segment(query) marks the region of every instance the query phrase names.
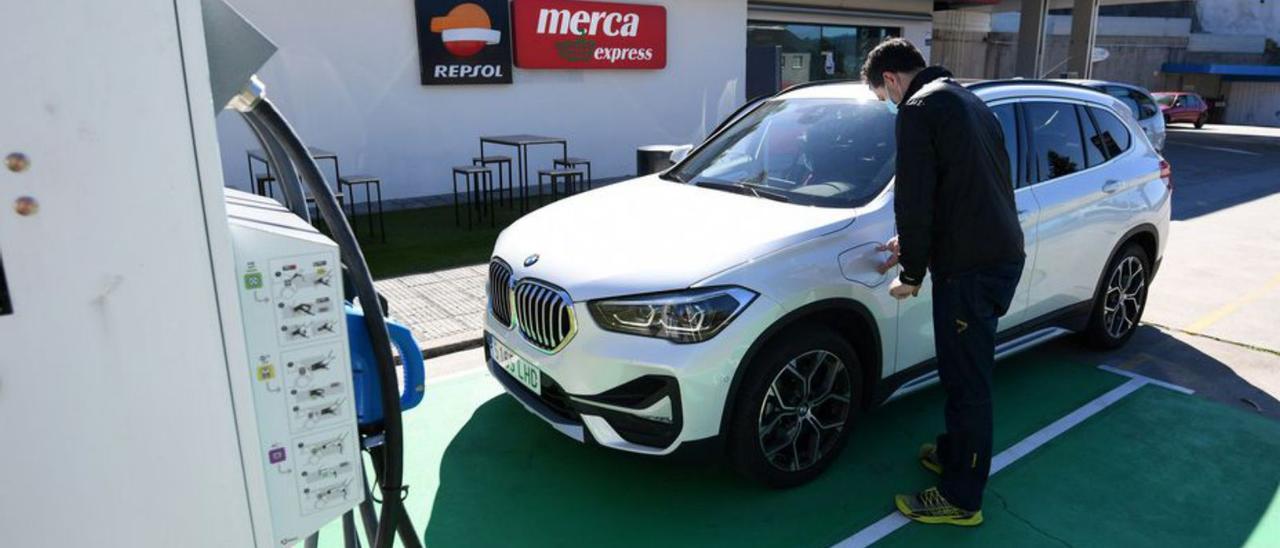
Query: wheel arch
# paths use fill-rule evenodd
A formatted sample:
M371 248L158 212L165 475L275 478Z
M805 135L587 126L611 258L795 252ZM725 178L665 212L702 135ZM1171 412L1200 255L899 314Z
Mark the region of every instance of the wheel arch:
M1130 243L1136 243L1146 252L1151 263L1153 279L1156 266L1159 262L1158 252L1159 248L1159 233L1154 224L1144 223L1132 228L1119 238L1100 269L1093 294L1093 302L1097 303L1099 295L1108 272L1108 268L1117 255L1122 250Z
M868 308L856 300L844 298L832 298L809 303L782 316L762 332L748 348L740 361L730 384L720 422L720 434L725 434L737 403L737 394L749 365L764 347L780 334L791 328L808 323L817 323L829 327L853 346L861 366L863 384L862 403L864 407L869 405L875 385L881 378L883 370L883 350L881 336L874 317Z

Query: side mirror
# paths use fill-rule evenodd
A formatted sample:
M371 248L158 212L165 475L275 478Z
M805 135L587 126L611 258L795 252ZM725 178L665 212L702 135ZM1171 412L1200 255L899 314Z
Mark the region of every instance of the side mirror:
M689 144L681 145L674 148L669 155L669 159L672 164L677 164L687 157L693 148L693 145Z

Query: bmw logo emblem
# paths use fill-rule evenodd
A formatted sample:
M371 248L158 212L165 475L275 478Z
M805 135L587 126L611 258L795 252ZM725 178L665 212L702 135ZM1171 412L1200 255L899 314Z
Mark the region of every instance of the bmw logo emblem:
M526 267L530 267L537 263L540 259L540 255L534 254L529 256L524 260L523 265Z

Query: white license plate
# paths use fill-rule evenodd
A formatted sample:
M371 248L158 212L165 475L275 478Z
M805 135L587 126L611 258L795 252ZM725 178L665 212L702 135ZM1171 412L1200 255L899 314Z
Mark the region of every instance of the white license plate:
M524 359L495 339L491 339L492 343L491 354L495 361L513 377L536 395L541 395L540 370L530 362Z

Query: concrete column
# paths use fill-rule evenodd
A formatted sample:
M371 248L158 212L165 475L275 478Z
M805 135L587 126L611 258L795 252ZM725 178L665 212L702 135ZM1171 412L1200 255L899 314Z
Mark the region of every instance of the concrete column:
M1072 77L1086 79L1091 78L1092 66L1092 55L1095 45L1099 0L1074 0L1072 14L1071 33L1070 44L1068 50L1067 70Z
M1026 78L1041 78L1041 61L1044 44L1044 37L1047 8L1047 0L1021 0L1020 23L1016 49L1015 75Z

